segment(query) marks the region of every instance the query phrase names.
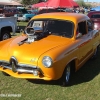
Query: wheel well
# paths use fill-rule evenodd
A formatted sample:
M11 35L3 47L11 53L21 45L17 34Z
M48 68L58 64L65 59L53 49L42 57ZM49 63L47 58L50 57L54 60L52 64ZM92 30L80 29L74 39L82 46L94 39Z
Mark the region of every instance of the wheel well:
M66 64L65 68L63 69L62 74L60 78L60 80L63 76L65 70L68 64L70 64L73 75L74 74L76 70L76 59L73 60Z
M70 63L72 70L74 74L76 70L75 63L75 59L68 63L69 65Z
M9 26L1 28L1 32L6 31L6 30L10 32L12 32L12 28Z

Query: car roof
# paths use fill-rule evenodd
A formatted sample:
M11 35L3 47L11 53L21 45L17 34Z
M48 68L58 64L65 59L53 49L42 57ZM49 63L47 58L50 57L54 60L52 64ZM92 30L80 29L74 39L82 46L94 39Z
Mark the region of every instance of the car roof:
M32 19L47 19L45 18L50 19L58 19L65 20L69 20L73 22L78 22L90 19L87 15L83 14L72 13L64 12L54 12L52 13L45 13L34 16Z
M100 14L100 11L91 11L87 14L90 18L91 15L96 14Z

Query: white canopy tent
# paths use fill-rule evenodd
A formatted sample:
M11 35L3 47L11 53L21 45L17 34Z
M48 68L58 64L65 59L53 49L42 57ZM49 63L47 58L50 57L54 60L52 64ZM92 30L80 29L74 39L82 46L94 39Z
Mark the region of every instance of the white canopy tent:
M0 0L0 5L23 5L21 3L11 0L4 0L2 1Z

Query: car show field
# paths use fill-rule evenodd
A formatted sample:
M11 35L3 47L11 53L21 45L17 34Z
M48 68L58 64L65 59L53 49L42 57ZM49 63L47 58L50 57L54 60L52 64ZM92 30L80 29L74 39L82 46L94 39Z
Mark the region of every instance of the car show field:
M100 0L1 0L0 3L0 100L100 100Z

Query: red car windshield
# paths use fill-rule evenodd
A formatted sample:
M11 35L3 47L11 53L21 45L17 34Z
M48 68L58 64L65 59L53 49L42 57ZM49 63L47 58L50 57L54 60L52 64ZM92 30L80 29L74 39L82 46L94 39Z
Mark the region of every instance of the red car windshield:
M95 14L90 17L92 18L100 18L100 14Z

